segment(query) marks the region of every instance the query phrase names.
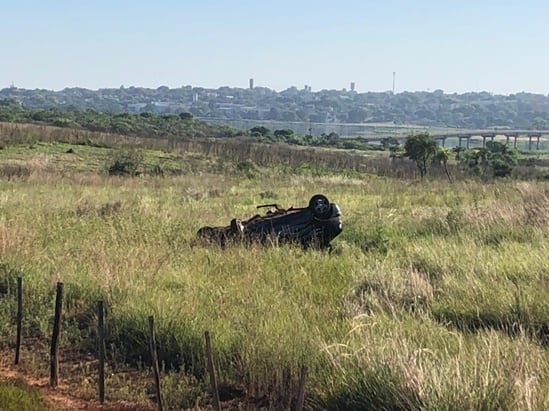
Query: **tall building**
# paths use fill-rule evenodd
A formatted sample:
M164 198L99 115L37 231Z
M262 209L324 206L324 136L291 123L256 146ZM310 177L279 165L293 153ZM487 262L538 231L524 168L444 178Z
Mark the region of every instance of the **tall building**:
M350 85L350 89L351 91L355 91L355 82L351 82Z
M249 89L253 89L254 87L254 80L255 79L251 78L249 80Z

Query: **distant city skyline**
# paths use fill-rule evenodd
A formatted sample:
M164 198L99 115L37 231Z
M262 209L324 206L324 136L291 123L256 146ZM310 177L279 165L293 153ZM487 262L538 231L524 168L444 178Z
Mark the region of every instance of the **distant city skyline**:
M487 92L498 94L526 92L549 95L549 54L546 50L549 43L549 2L542 0L495 0L448 2L429 0L376 2L364 0L342 0L338 2L322 0L285 0L258 2L249 0L184 2L163 0L155 2L97 0L93 2L21 0L8 2L2 6L1 44L0 88L15 86L20 88L58 90L74 87L93 89L133 87L156 88L162 86L177 88L188 85L214 89L221 87L249 88L249 79L254 79L254 86L280 91L293 87L301 89L306 85L313 91L350 89L353 82L357 92L410 91L432 91L440 89L447 93Z

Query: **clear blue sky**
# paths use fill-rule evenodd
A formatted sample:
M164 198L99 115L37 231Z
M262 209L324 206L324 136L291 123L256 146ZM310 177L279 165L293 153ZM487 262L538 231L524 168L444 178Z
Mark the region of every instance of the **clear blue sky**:
M312 90L349 88L350 81L354 81L358 92L391 90L395 71L396 92L441 89L447 92L487 91L499 94L526 92L549 94L549 0L314 0L159 0L155 1L79 0L3 0L0 9L0 89L12 84L20 88L60 90L66 87L103 88L130 86L154 88L164 85L173 88L188 85L215 88L222 86L247 88L249 78L254 78L255 85L280 91L292 86L310 85Z

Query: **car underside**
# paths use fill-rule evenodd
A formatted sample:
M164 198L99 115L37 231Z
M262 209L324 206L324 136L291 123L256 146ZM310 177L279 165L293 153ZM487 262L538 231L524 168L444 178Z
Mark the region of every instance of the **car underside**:
M329 201L327 197L321 194L312 196L307 207L283 209L276 204L259 205L258 208L271 208L265 215L256 215L246 220L233 219L228 226L220 227L213 227L207 226L200 228L197 234L199 238L225 246L229 243L240 242L254 242L265 244L281 245L288 243L300 244L304 248L311 248L330 249L332 240L342 232L341 212L338 205Z

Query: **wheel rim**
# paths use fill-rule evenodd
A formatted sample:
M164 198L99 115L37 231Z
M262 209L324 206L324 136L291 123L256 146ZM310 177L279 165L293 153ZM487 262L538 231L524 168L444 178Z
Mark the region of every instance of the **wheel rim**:
M327 213L329 209L329 204L327 200L324 196L319 196L315 198L314 198L312 202L312 209L315 214L319 215L323 215Z

